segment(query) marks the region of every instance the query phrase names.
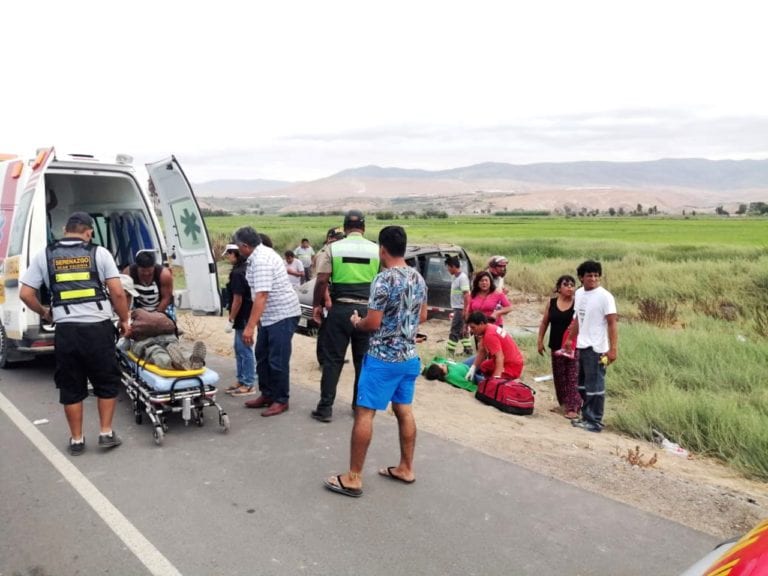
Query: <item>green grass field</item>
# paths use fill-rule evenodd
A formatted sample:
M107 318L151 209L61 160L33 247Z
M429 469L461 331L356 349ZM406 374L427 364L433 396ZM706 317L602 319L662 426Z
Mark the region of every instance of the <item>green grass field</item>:
M370 217L367 223L370 233L376 233L385 225L398 224L406 228L412 242L439 241L481 246L502 239L515 240L563 240L568 239L601 241L640 242L644 244L694 246L705 244L763 248L768 247L768 221L764 218L720 218L712 217L676 218L654 217L573 218L519 217L465 217L443 219L408 219L389 221L379 221ZM320 243L329 227L341 225L341 217L232 216L228 217L207 217L206 223L211 234L229 234L240 226L249 225L276 238L308 237L314 245Z
M591 218L495 217L490 216L422 220L368 221L368 236L374 238L382 226L395 223L406 227L411 242L458 243L466 248L478 268L493 254L502 254L510 258L506 283L513 289L545 299L559 274L574 273L577 265L585 259L599 259L604 265L604 285L616 295L620 318L619 361L608 370L607 423L616 429L648 440L655 428L694 452L718 457L748 476L768 480L768 385L765 374L768 360L768 220L762 218ZM277 250L292 249L305 236L318 248L328 227L339 225L341 217L293 217L214 217L205 219L219 253L234 229L247 224L271 236ZM534 337L518 339L527 359L527 375L549 373L548 361L536 355Z

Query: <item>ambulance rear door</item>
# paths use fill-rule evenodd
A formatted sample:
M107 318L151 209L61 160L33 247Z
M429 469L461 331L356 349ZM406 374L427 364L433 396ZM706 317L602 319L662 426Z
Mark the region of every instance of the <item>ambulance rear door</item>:
M146 165L150 180L150 185L159 201L163 220L162 224L170 260L174 260L183 267L188 299L182 299L182 307L187 307L198 313L217 315L221 313L221 306L216 263L212 253L210 239L198 205L190 184L175 157L172 157Z
M23 306L19 298L19 280L24 274L32 257L46 246L47 238L47 225L45 191L45 171L55 156L54 148L39 149L35 159L30 166L24 166L16 184L13 178L16 168L7 173L3 189L3 201L11 202L11 192L15 190L10 227L3 225L3 233L8 232L7 243L3 242L3 295L2 322L9 339L20 339L25 336L28 327L35 328L39 326L39 317L35 313Z

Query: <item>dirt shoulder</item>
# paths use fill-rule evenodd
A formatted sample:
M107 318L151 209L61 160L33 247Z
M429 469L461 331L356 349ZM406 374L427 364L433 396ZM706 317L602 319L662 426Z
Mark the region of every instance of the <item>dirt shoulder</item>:
M419 379L414 406L417 424L420 429L496 457L713 535L724 538L742 534L768 515L768 485L746 479L716 461L694 455L688 458L672 455L655 445L619 434L608 428L598 435L573 428L566 419L549 410L557 405L552 382L533 383L535 374L525 373L523 379L536 388L536 411L532 416L522 417L505 414L476 400L473 395L442 382ZM315 339L298 335L293 340L292 384L319 391L320 370L315 357ZM189 336L206 340L210 351L225 356L233 356L231 347L232 335L224 333L225 318L185 317L181 321ZM423 361L443 351L449 327L448 321L431 320L421 328L430 337L420 350ZM510 316L508 324L514 326L534 326L538 323L540 305L520 303ZM353 371L350 365L344 369L339 385L337 402L342 405L351 401ZM630 463L628 453L637 447L644 463L656 454L654 466L647 467ZM606 404L610 415L610 398Z

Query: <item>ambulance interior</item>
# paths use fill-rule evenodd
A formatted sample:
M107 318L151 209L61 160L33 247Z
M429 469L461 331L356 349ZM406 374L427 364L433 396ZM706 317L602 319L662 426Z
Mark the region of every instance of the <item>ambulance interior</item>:
M72 212L81 211L89 213L94 220L93 242L107 248L113 255L120 269L134 262L136 253L141 250L155 250L161 262L161 244L152 219L149 214L153 207L147 205L136 181L126 173L101 174L52 173L45 174L48 241L61 238L68 217Z

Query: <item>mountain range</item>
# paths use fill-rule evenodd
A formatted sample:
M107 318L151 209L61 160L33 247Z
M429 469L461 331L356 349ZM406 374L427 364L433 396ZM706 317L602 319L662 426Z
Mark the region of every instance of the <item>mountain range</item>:
M641 162L615 162L597 161L517 165L491 162L444 170L433 171L392 167L366 166L344 170L328 177L308 182L290 182L271 180L220 180L193 185L198 197L207 197L212 205L219 205L222 198L256 202L266 211L317 211L343 209L354 206L364 210L411 210L439 209L454 213L518 210L599 209L634 209L637 204L656 206L659 211L673 213L688 209L709 210L719 206L768 200L768 160L661 159Z

